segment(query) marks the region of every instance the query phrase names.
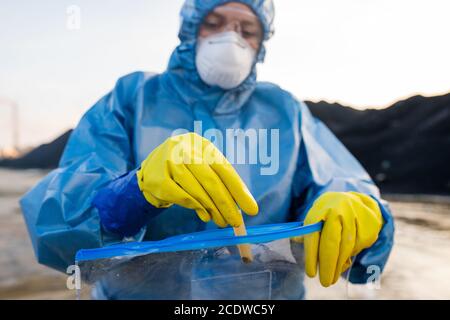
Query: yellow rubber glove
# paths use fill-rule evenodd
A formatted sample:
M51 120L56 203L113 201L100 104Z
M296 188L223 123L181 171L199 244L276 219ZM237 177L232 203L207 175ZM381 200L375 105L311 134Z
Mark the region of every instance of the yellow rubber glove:
M219 150L208 140L194 133L189 133L168 138L165 142L158 146L143 162L137 173L139 187L147 201L157 208L165 208L175 204L195 210L200 219L206 223L212 219L219 227L224 227L229 224L234 227L242 225L242 218L237 205L245 212L250 215L256 215L258 211L258 205L246 186L233 167Z
M377 202L369 196L354 192L328 192L318 198L306 216L304 223L306 225L324 221L322 231L304 236L305 260L306 274L310 277L315 277L319 265L319 275L321 284L326 287L336 283L342 273L346 271L351 265L351 257L355 256L363 250L373 245L376 241L383 224L383 219ZM301 239L293 239L296 241Z

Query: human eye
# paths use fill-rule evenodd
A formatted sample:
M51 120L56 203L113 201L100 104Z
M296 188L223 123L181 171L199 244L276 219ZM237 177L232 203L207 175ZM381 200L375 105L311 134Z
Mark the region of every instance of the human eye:
M241 26L241 32L243 37L247 39L260 39L262 36L262 32L261 28L253 23L242 23Z
M254 32L250 31L244 31L246 30L242 31L242 35L246 38L252 38L257 36L258 35Z
M259 39L261 36L260 32L256 31L257 30L247 29L243 29L242 31L242 35L244 38L251 39Z

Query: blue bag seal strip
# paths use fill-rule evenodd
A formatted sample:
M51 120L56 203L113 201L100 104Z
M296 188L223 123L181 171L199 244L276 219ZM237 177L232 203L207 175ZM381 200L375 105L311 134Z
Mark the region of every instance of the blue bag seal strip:
M235 236L232 228L208 230L199 232L174 236L158 241L136 242L128 242L95 249L83 249L78 251L75 259L77 262L118 257L138 256L153 253L171 252L180 251L196 250L216 247L231 246L247 243L253 244L258 243L263 243L288 238L305 235L315 232L321 231L324 222L303 226L303 222L293 222L289 223L275 224L247 227L247 236Z

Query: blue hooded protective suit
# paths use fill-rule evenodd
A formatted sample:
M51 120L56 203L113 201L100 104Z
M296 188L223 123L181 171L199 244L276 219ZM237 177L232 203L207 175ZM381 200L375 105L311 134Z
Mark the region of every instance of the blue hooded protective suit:
M137 186L135 171L152 150L166 140L178 128L194 131L194 121L201 121L204 130L214 128L224 132L229 128L279 130L279 161L276 174L260 175L264 164L236 164L236 169L257 201L260 209L258 216L245 218L247 226L302 220L307 209L318 196L328 191L355 191L371 195L379 202L385 223L376 243L356 256L350 276L352 282L364 282L371 275L366 272L368 265L378 265L383 269L393 243L393 221L388 209L379 198L379 191L363 168L322 122L313 117L305 104L297 100L293 95L270 83L256 82L256 70L237 88L227 91L204 84L196 71L195 52L198 28L206 14L218 5L228 2L224 0L187 0L182 9L182 24L179 36L181 43L173 52L167 70L161 74L136 72L119 79L113 90L97 102L83 117L71 136L59 166L21 199L21 204L38 262L62 271L69 265L73 264L76 251L82 248L96 248L123 241L125 236L140 240L159 240L173 235L203 230L208 226L199 219L193 211L177 206L166 209L155 209L145 201ZM274 9L271 0L238 0L253 9L264 26L265 41L273 34ZM256 60L263 62L265 51L263 44ZM115 207L114 215L107 208Z

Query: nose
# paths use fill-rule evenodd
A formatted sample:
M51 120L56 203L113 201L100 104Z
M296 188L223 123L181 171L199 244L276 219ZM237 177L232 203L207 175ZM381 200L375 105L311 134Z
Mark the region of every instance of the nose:
M232 21L226 26L225 31L233 31L239 34L241 34L241 26L239 22L237 21Z

